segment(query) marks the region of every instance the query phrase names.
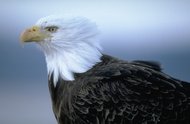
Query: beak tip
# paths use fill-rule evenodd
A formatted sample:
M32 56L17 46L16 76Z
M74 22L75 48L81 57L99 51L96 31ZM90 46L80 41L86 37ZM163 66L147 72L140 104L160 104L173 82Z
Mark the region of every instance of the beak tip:
M21 33L19 39L21 43L24 43L26 39L25 36L25 31Z

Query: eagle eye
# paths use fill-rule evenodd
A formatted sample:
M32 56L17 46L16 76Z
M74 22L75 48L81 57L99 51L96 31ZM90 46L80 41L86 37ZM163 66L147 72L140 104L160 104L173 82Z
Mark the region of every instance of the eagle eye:
M45 29L49 32L53 33L57 31L58 27L54 26L50 26L52 27L46 27Z

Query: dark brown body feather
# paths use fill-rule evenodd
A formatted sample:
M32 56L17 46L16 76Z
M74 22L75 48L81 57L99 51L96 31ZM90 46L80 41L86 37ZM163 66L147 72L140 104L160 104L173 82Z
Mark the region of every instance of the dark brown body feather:
M97 64L90 70L82 74L75 74L75 81L65 81L60 78L55 88L53 82L53 75L49 75L49 86L52 99L53 109L57 120L59 124L190 124L190 84L175 79L163 73L157 63L140 61L128 62L116 59L109 56L104 55L102 58L102 62Z

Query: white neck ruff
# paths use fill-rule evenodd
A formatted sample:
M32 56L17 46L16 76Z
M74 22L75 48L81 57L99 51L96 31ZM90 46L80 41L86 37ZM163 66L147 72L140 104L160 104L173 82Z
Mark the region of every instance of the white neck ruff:
M47 66L48 74L49 75L53 74L53 80L55 87L57 83L57 82L60 77L64 80L69 81L73 81L74 79L74 73L83 73L87 71L93 67L93 66L99 62L101 62L101 59L100 59L102 55L100 51L101 51L101 47L97 44L93 43L79 42L79 43L71 48L67 49L65 49L61 47L50 45L52 46L47 47L43 47L44 45L45 44L41 45L43 50L45 54Z

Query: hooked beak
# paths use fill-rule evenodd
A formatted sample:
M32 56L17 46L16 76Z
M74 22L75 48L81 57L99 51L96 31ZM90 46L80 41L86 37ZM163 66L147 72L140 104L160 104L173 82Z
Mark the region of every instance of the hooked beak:
M22 32L20 36L20 40L22 43L31 42L39 42L45 39L48 35L44 33L46 32L41 31L40 27L38 26L34 26L32 27L27 29Z

